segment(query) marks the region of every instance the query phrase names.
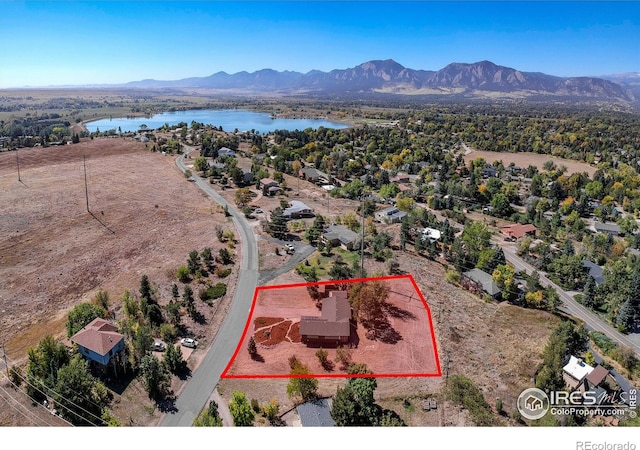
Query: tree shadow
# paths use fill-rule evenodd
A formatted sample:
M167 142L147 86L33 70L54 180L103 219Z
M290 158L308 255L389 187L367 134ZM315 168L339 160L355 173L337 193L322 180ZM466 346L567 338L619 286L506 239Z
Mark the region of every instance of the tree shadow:
M163 413L174 413L179 412L175 404L176 400L175 394L171 393L161 398L156 398L155 401L159 411Z
M384 303L383 308L387 314L394 318L404 321L411 320L416 320L416 316L412 313L399 307L389 303Z
M206 319L204 315L198 311L197 311L193 314L192 318L197 324L202 325L206 324Z
M383 317L367 321L363 321L363 325L367 330L367 338L390 344L395 344L403 339L399 332L393 328L391 324L386 317Z
M183 360L182 362L182 366L180 368L175 374L181 381L184 381L192 377L192 373L191 369L187 366L187 361Z
M328 372L333 372L335 368L335 364L334 362L327 359L327 360L322 363L321 364L324 370Z
M254 353L256 354L251 355L251 359L258 362L263 363L265 362L265 360L263 356L258 353Z

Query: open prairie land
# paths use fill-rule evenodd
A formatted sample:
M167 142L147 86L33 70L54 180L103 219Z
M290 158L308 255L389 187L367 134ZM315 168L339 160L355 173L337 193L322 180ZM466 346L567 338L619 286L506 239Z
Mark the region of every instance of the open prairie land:
M532 153L528 152L522 153L517 153L495 152L479 150L473 150L465 155L463 160L467 163L481 157L486 161L491 164L495 161L502 161L505 168L512 162L518 167L525 168L531 165L535 166L541 171L545 162L549 161L553 161L557 167L564 165L567 169L567 174L580 173L587 172L591 178L598 168L585 162L569 160L545 154Z
M18 181L16 152L0 153L0 280L0 304L2 337L9 357L14 361L24 357L28 348L36 345L45 335L63 336L67 312L76 304L90 300L99 287L109 292L112 310L120 307L119 297L126 288L137 292L142 274L147 274L162 303L170 298L170 287L177 267L186 262L189 251L210 246L216 253L221 245L215 237L214 228L219 223L231 228L214 203L184 178L171 157L148 151L141 142L120 138L103 138L72 145L19 151L20 177ZM86 208L86 192L90 211ZM85 163L87 188L85 192ZM228 281L233 286L233 275Z

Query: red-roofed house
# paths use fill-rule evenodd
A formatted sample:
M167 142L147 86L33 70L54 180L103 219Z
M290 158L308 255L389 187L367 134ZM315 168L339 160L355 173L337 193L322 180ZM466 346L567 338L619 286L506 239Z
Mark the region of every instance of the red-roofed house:
M100 318L96 318L71 337L71 341L77 345L81 354L90 361L95 362L105 369L111 361L113 357L123 350L124 346L124 336L116 331L117 327L105 320Z
M516 224L512 225L509 225L501 228L501 231L504 236L516 240L521 238L526 235L534 236L536 231L536 227L531 224Z
M300 331L302 342L308 345L313 345L336 346L347 343L350 337L351 325L351 308L345 291L331 291L328 297L322 300L322 312L320 317L314 316L302 316L300 322Z

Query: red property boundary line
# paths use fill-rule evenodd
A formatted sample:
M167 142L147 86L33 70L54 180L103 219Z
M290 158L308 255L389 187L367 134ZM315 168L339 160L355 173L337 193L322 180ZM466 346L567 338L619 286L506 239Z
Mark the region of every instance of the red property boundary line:
M244 331L236 349L231 359L221 375L221 379L275 379L304 378L369 378L373 377L382 378L434 377L441 377L442 373L438 353L431 312L429 307L414 279L412 275L409 274L405 275L387 276L371 278L363 278L344 280L334 280L304 283L282 285L264 286L258 286L255 291L252 304ZM394 279L409 279L422 303L426 310L429 321L431 336L437 371L436 373L408 374L324 374L293 375L291 374L239 375L229 375L228 373L240 350L243 342L250 328L251 320L258 297L259 291L264 290L304 287L316 285L318 286L322 285L342 283L355 283L369 281L376 281L391 280Z

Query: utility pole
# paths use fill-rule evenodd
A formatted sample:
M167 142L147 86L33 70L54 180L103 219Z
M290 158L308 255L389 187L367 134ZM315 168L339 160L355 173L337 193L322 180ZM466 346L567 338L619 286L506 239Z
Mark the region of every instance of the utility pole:
M86 168L86 157L83 153L83 160L84 174L85 188L86 206L87 212L90 212L89 208L88 195L87 181Z
M18 177L18 181L21 182L20 169L19 164L19 160L18 149L16 149L16 159L17 165Z
M445 353L445 357L444 361L445 365L445 386L449 385L448 384L449 369L449 365L451 361L450 356L450 351L447 350Z

